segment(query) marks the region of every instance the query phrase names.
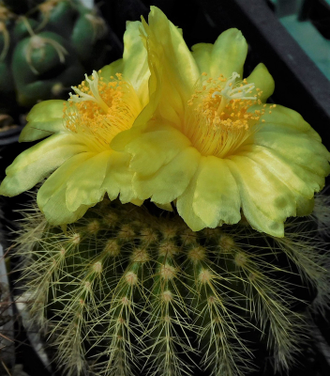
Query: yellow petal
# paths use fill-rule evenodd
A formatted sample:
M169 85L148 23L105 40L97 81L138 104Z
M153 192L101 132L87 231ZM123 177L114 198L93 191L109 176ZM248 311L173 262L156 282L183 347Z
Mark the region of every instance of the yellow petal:
M66 203L66 190L67 186L66 184L68 179L75 170L80 167L83 163L94 155L94 153L90 153L81 153L74 156L67 161L54 172L45 182L38 191L37 200L38 205L48 221L49 222L54 225L67 224L75 221L82 217L88 208L88 206L82 205L74 212L68 210Z
M209 227L213 228L219 225L219 223L233 224L237 223L241 219L240 210L240 198L237 184L225 160L211 156L201 158L200 168L197 179L193 202L193 209L197 216L201 218L204 223Z
M67 177L66 204L69 210L73 212L77 210L82 205L92 206L101 201L105 193L105 189L102 186L105 178L109 160L113 151L107 150L94 155L90 158L82 163L80 165L71 175Z
M132 159L130 167L136 172L139 172L144 175L150 175L154 173L162 166L168 163L182 150L190 146L190 141L180 132L173 127L159 124L151 127L151 131L141 134L141 136L135 138L132 142L128 144L125 150L132 155Z
M46 205L44 208L44 214L47 221L53 225L61 225L73 223L82 218L90 206L81 205L75 212L71 212L64 206L58 206L58 202L63 202L65 199L65 190L61 188L52 198Z
M254 139L255 144L274 150L282 156L290 160L294 163L313 173L323 177L327 176L330 171L330 167L328 161L330 159L330 155L324 145L314 137L315 131L311 129L305 133L294 131L296 130L277 124L266 124L260 131L255 134Z
M141 37L141 22L135 21L137 22L127 22L127 27L124 36L123 70L123 77L132 84L133 87L136 91L143 107L147 104L149 98L148 91L148 79L150 75L146 48Z
M44 101L37 104L32 108L27 117L28 122L23 129L21 133L19 138L19 142L24 142L33 141L49 136L54 133L57 133L61 131L65 130L63 122L63 107L65 102L61 100L47 100L49 101Z
M154 124L150 119L155 116L159 103L163 94L161 82L163 79L163 60L164 51L158 48L159 44L153 32L147 23L143 20L143 26L140 31L141 37L145 39L145 43L148 51L148 61L150 73L148 83L149 102L142 110L134 122L132 127L129 130L121 132L115 136L110 145L113 150L120 151L125 151L128 144L134 140L140 137L142 133L152 127ZM176 112L169 106L167 106L167 113ZM177 95L175 90L171 95L173 96ZM154 7L156 11L162 12ZM167 24L169 22L164 15L163 15L167 21ZM178 96L180 102L182 101ZM166 76L165 78L165 84L166 82ZM177 119L176 114L175 117Z
M206 73L210 76L211 57L213 48L213 44L209 43L199 43L192 46L192 54L196 62L199 69L200 74L205 72Z
M149 102L142 110L132 125L131 129L118 133L113 139L110 144L110 146L113 150L120 151L125 151L128 145L133 141L139 138L144 133L153 128L154 122L151 120L155 113L159 100L160 90L155 91L155 89L150 90L150 82L154 81L154 76L152 76L149 81L149 96L150 94Z
M148 90L148 80L150 73L147 56L147 51L145 46L141 37L141 22L137 21L131 22L128 21L126 25L126 30L124 34L124 47L123 58L112 63L102 68L101 71L100 77L103 77L104 81L109 81L111 76L115 76L118 73L122 73L124 80L130 83L135 90L140 100L142 107L143 107L147 104L149 99Z
M306 198L302 196L298 196L296 199L297 207L297 216L306 216L312 213L312 212L314 208L314 197L313 197L310 199L306 199Z
M132 126L129 130L123 131L117 134L110 143L110 147L114 150L119 151L125 151L127 146L133 141L141 136L145 132L153 128L154 122L151 120L155 115L156 110L160 99L161 91L157 89L158 81L157 76L153 68L154 67L149 67L152 73L148 83L149 99L148 103L142 110L135 120Z
M239 29L232 28L225 31L219 36L214 44L211 56L210 67L210 74L212 78L218 78L221 74L228 78L231 76L233 72L237 72L242 78L243 70L243 66L247 55L248 47L247 42Z
M148 18L150 29L154 35L151 37L156 37L154 42L159 44L166 49L166 57L172 62L178 63L175 67L169 67L175 74L179 80L178 84L183 85L189 88L191 84L194 84L199 75L198 69L189 49L188 48L183 38L182 33L173 23L169 21L163 12L155 6L151 6L151 11Z
M93 157L96 154L88 152L80 153L70 158L65 162L55 171L49 176L39 189L38 194L38 204L42 211L44 211L44 207L52 198L56 193L60 189L64 189L64 193L66 190L66 184L69 178L74 171L78 168L87 160ZM66 206L66 200L63 200L63 202L58 202L58 206Z
M74 155L82 152L87 151L87 147L79 138L72 134L55 134L20 154L6 170L7 177L3 181L0 187L0 194L12 197L32 188L35 185L46 177L55 169L68 159Z
M101 68L98 73L99 78L103 78L101 79L105 82L109 82L111 80L111 76L115 77L116 73L122 73L123 69L123 60L122 58L112 62L112 63Z
M200 157L200 153L194 148L188 147L175 156L171 161L163 166L152 176L148 176L136 174L133 180L133 186L137 193L139 198L144 200L150 197L155 203L163 205L172 201L182 194L188 185L197 168Z
M198 231L208 226L201 218L197 216L193 209L193 205L198 174L198 170L191 180L187 188L180 197L179 196L176 203L177 210L179 214L184 220L187 225L194 231Z
M233 156L228 160L228 164L237 182L239 188L242 204L243 213L248 221L256 230L264 232L274 236L282 237L284 234L284 227L283 223L287 217L296 215L296 204L294 196L290 190L265 168L252 160L244 156Z
M294 191L295 196L301 195L308 199L312 199L314 192L318 192L324 185L324 176L317 175L312 171L306 169L305 166L300 166L295 163L295 159L290 159L290 154L284 155L280 155L276 150L257 145L253 145L245 150L240 152L240 155L245 156L253 160L260 165L265 167L283 183L289 188Z
M122 203L132 202L137 205L139 205L143 202L141 200L137 199L136 194L133 190L132 183L133 173L129 169L129 162L130 158L128 154L117 152L113 152L109 160L105 178L101 188L106 190L110 200L114 200L119 196Z
M159 111L164 118L171 122L176 123L180 120L178 116L183 110L192 93L193 87L199 76L198 68L178 28L171 23L164 14L157 7L151 7L151 11L149 15L149 26L143 22L149 61L149 65L153 70L158 83L158 87L161 92L159 102Z
M256 105L251 107L251 111L264 109L265 112L260 119L264 120L264 125L268 127L270 124L275 125L283 126L287 127L292 128L300 132L306 132L312 129L310 125L305 121L301 115L297 112L284 106L278 105L274 108L272 104L267 104L263 105ZM314 138L320 140L319 136L314 130Z
M62 118L63 114L63 108L65 101L61 100L46 100L48 101L43 101L35 105L30 111L26 118L28 122L33 121L38 121L43 122L49 120L49 118L55 118L53 119Z
M173 212L173 208L171 204L171 203L162 204L154 203L157 207L163 210L170 211L168 212Z
M256 90L254 90L254 94L251 95L257 95L257 98L264 102L273 94L275 87L275 83L273 78L264 64L260 62L255 68L252 72L246 79L248 83L252 83L255 85L255 89L260 89L262 93L258 96Z

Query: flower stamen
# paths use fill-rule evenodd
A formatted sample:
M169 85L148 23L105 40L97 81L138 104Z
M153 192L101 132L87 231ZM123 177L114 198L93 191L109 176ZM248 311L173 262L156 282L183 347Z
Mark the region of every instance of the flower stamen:
M255 83L247 83L246 79L238 81L240 75L234 71L229 80L221 75L216 79L208 78L198 82L196 90L188 102L188 109L183 130L194 146L200 151L202 155L213 155L219 157L229 156L249 138L255 131L255 127L265 110L257 110L251 111L251 107L259 102L258 97L262 91L255 88ZM255 89L256 95L251 95Z
M107 113L109 109L109 107L104 101L101 97L99 93L99 78L97 72L94 70L92 74L92 79L91 81L88 77L86 73L85 76L85 81L87 81L92 95L88 94L77 87L72 87L74 86L70 87L75 91L76 95L69 93L70 97L70 100L74 102L87 101L92 101L98 104L102 109L105 113Z
M122 131L129 129L132 125L138 114L141 110L141 104L134 89L130 83L124 81L120 73L110 77L110 81L106 82L103 77L99 77L99 72L93 71L92 78L88 78L85 74L85 80L77 87L72 87L75 94L70 93L70 97L68 101L64 106L64 119L67 128L74 132L92 133L94 137L100 144L108 146L115 135Z
M244 86L242 83L239 87L234 86L233 88L233 84L237 78L241 77L240 76L237 72L233 72L232 76L231 77L226 83L225 87L220 91L215 91L212 95L213 98L216 95L220 95L224 98L231 99L244 99L255 100L258 98L255 96L246 96L246 94L250 94L255 87L256 86L252 83L248 84L246 80L247 79L243 80Z

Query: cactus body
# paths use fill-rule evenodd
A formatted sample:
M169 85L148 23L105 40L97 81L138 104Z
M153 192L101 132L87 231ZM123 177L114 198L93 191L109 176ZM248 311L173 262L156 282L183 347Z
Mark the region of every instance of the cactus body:
M82 66L74 54L72 54L72 49L62 37L50 32L44 32L36 36L23 39L17 46L13 56L12 71L15 72L14 76L16 87L19 89L18 94L19 102L23 105L32 105L31 98L44 98L57 97L54 91L59 84L62 88L69 87L71 81L79 81L84 71Z
M1 71L9 78L0 80L0 94L4 93L4 101L9 94L15 95L19 105L28 107L33 105L39 100L65 97L73 84L80 82L84 73L89 71L92 64L94 69L100 69L105 63L107 52L110 48L106 39L106 23L96 12L83 6L80 0L51 0L32 2L25 0L19 2L23 4L19 6L0 0L0 59Z
M260 350L272 357L275 370L285 370L289 368L307 335L309 316L307 308L316 294L320 307L327 304L329 289L328 284L327 257L313 218L295 219L286 225L286 237L279 239L256 232L243 221L237 225L193 232L174 214L151 215L145 208L119 204L105 200L87 212L84 218L64 229L50 226L37 209L28 212L19 236L16 253L22 258L22 282L26 289L32 319L42 330L56 348L58 362L63 368L63 375L99 375L128 376L146 374L167 376L196 375L204 369L205 374L222 376L247 375L255 368L255 357Z

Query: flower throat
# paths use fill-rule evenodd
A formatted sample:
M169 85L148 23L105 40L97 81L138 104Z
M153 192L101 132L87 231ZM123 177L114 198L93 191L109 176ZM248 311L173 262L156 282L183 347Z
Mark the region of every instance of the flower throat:
M242 81L236 81L241 76L235 71L229 79L220 75L217 79L205 78L202 83L195 91L188 103L188 114L184 126L184 131L187 136L195 147L205 156L212 155L223 158L230 155L254 134L261 117L264 113L264 109L257 109L253 110L252 106L261 104L261 100L257 98L263 93L252 83L248 83L246 79ZM206 78L206 72L201 75ZM251 95L254 91L255 96Z
M101 76L100 79L98 73L94 70L90 80L85 74L85 80L77 87L72 87L75 94L70 93L70 98L64 106L64 114L65 124L67 128L74 132L91 132L100 143L108 145L114 137L119 133L130 128L140 111L141 107L139 100L135 91L131 84L123 80L121 73L111 76L109 82L105 82Z

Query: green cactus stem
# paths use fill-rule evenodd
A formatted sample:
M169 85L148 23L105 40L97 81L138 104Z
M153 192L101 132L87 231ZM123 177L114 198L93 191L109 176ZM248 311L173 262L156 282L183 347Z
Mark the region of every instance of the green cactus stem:
M38 100L46 97L51 98L53 87L60 83L64 87L70 87L71 81L79 81L83 73L84 69L77 59L70 45L60 36L51 32L43 32L26 38L17 44L13 57L12 69L16 86L19 94L18 99L21 105L30 106Z
M107 28L105 21L99 15L96 9L90 9L86 7L78 0L38 0L32 1L24 0L8 1L0 0L0 69L1 73L0 84L0 93L5 106L11 109L15 98L19 106L30 107L41 100L56 98L66 98L71 86L80 82L86 72L101 68L109 59L110 48L106 34ZM5 100L10 96L10 101Z
M309 332L311 302L317 294L318 307L325 307L329 300L329 257L325 251L326 245L319 236L315 217L296 218L286 223L286 237L279 239L255 231L243 220L237 225L192 232L176 214L156 210L157 215L153 215L144 208L129 204L123 205L105 200L90 210L81 220L64 228L49 226L37 208L26 212L16 245L16 254L22 259L20 284L24 287L32 320L56 349L58 364L62 367L63 375L87 375L130 376L144 374L173 376L196 375L202 368L208 375L223 376L245 376L257 367L256 356L261 350L267 353L275 370L289 370Z

